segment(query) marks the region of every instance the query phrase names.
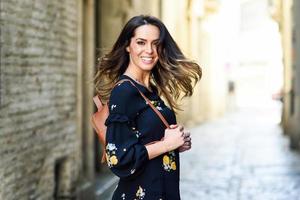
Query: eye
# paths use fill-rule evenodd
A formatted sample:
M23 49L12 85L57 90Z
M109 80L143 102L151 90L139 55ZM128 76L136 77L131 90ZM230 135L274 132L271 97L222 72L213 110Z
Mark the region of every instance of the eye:
M155 46L158 46L159 45L159 41L157 41L153 42L154 47Z
M158 42L154 42L153 45L153 46L158 47L159 43L158 45Z
M143 41L137 41L137 44L140 45L145 45L145 42Z

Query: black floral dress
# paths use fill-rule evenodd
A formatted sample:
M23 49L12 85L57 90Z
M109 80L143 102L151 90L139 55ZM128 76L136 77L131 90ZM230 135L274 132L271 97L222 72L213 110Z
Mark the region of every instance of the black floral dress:
M113 196L113 200L180 200L179 185L179 153L177 149L159 156L153 159L149 160L147 151L145 145L151 142L160 140L164 135L165 126L157 115L146 102L135 87L129 82L125 81L115 87L112 91L109 103L110 114L106 121L107 129L106 141L107 141L106 147L107 163L112 172L120 178L118 185ZM119 79L129 79L150 99L152 103L162 114L170 124L176 124L176 118L174 112L166 106L158 95L155 89L152 93L145 87L139 84L126 75L122 75Z

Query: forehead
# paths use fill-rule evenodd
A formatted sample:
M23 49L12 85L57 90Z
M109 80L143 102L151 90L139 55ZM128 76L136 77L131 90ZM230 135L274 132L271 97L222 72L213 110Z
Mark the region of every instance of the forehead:
M147 24L148 25L143 25L138 27L135 29L133 38L138 38L150 40L155 40L159 39L159 35L160 33L159 28L153 25Z

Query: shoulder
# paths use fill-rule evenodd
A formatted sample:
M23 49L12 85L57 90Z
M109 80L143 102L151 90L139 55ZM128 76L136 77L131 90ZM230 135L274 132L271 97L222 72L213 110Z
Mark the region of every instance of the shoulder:
M145 104L137 89L136 89L130 82L126 81L116 85L113 89L110 96L109 105L110 113L116 113L121 114L132 115L140 110L144 105Z
M128 81L124 81L124 82L117 84L113 89L111 93L110 100L111 101L120 100L124 101L125 100L129 100L134 97L138 96L138 90Z

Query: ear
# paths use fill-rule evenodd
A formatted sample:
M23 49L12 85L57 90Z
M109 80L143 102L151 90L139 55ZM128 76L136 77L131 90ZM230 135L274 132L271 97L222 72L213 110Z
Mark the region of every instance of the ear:
M128 52L130 52L130 49L128 45L126 48L127 53Z

